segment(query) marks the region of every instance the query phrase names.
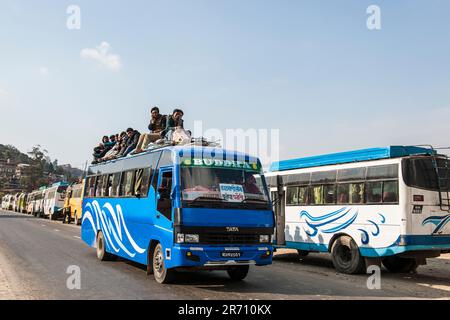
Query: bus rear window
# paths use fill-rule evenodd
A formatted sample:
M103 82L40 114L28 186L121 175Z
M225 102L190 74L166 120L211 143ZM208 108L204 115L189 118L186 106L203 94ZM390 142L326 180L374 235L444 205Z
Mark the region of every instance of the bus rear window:
M436 171L433 165L431 158L423 157L419 158L414 158L404 159L402 164L402 168L404 181L407 186L430 190L434 191L438 191L438 181ZM444 179L448 173L448 177L450 177L450 173L448 171L440 170L439 174ZM438 159L438 167L445 167L446 165L443 159ZM444 191L450 189L445 185L441 187Z

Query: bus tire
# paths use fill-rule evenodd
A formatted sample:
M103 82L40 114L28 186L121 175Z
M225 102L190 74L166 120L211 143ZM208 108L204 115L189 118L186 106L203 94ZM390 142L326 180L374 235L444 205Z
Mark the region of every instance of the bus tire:
M161 284L165 284L170 283L174 280L175 275L175 271L170 269L167 269L165 266L163 249L160 243L158 243L155 248L153 252L153 274L156 281L157 282Z
M229 267L227 270L227 272L230 278L234 281L241 281L247 277L249 270L249 266L247 265L243 265L245 266L237 266Z
M382 260L382 262L385 268L389 271L393 273L404 273L415 272L418 267L418 264L415 258L403 258L396 256L390 256L386 258Z
M346 274L356 274L364 272L365 266L365 260L361 255L358 246L352 238L348 236L341 236L335 240L332 246L331 251L332 261L335 268L338 272Z
M299 250L297 250L299 257L304 257L308 256L309 252L309 251L297 249Z
M103 231L99 231L97 236L96 245L97 258L101 261L110 261L114 260L114 255L107 252L106 250L106 246L104 236L102 232Z

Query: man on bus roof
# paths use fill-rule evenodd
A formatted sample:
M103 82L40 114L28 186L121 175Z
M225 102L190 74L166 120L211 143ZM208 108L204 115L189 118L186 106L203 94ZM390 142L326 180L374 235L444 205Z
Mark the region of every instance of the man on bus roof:
M160 109L156 106L151 109L151 118L150 123L148 126L150 133L145 133L140 136L136 149L134 153L139 153L148 147L149 144L155 142L160 139L164 137L162 132L165 130L167 123L167 116L160 114Z

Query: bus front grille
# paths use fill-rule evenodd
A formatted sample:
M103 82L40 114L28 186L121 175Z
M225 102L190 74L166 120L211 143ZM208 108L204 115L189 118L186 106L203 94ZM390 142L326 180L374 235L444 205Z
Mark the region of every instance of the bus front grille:
M259 244L259 235L255 234L200 234L200 243L207 244Z

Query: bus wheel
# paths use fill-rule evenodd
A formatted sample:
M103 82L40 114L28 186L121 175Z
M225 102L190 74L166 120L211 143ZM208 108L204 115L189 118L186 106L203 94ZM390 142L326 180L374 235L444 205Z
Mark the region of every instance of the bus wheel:
M245 266L234 266L227 269L227 272L230 278L235 281L240 281L244 279L245 279L248 274L249 270L249 266L247 265L243 265Z
M161 284L171 283L174 279L174 270L168 269L165 267L163 250L161 244L158 244L155 248L153 254L153 262L152 260L153 267L153 271L154 277L157 282Z
M304 257L308 256L309 252L310 251L300 250L301 249L297 250L299 257Z
M359 273L364 272L365 265L365 261L361 255L359 249L357 245L351 237L347 236L341 236L333 243L331 251L333 265L338 272L346 274L355 274Z
M384 267L393 273L407 273L417 271L415 270L419 267L418 266L416 259L412 258L403 258L396 256L392 256L385 258L382 262L384 266Z
M97 237L97 241L96 246L97 256L100 261L109 261L114 260L114 255L111 254L106 251L106 247L103 233L101 232L103 231L99 231Z

